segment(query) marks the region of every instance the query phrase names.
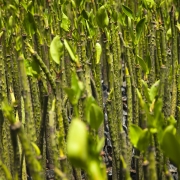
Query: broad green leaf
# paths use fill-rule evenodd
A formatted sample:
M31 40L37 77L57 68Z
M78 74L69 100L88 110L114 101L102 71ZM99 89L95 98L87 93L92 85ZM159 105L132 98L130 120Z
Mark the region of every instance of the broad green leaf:
M24 60L26 70L26 74L29 76L36 77L37 78L38 77L40 72L40 68L38 64L35 60L27 59Z
M90 120L89 118L90 122L89 120L90 127L95 129L98 130L99 126L100 126L104 119L103 113L101 108L96 104L92 103L94 104L91 104L90 109L90 113L89 111L90 115Z
M71 82L71 88L66 88L68 87L64 88L64 89L67 94L70 101L72 105L77 105L78 101L81 96L82 93L84 89L83 83L77 79L79 78L77 76L74 72L72 75Z
M122 5L122 9L123 11L129 18L134 19L134 16L132 10L128 7L124 5Z
M136 28L136 37L135 44L138 44L142 33L145 25L146 19L147 18L143 18L137 23Z
M102 50L102 48L100 44L98 43L97 42L95 46L96 54L96 64L99 64L101 56Z
M133 146L137 148L138 142L140 137L143 132L143 130L138 126L133 124L129 127L130 129L130 133L129 133L131 144L132 142Z
M64 43L65 47L69 54L72 60L77 64L79 64L79 60L77 55L74 54L73 50L66 39L64 39Z
M71 23L68 17L63 13L62 14L62 20L60 26L61 28L68 32L70 27L70 23Z
M150 143L150 139L151 135L149 131L147 130L149 129L144 129L141 134L138 141L137 146L137 148L141 151L145 152L147 149Z
M97 143L96 152L99 154L101 151L103 147L105 142L105 138L104 137L100 139L99 138L97 135Z
M96 20L99 27L102 28L107 27L109 23L109 18L106 10L104 5L100 7L97 12L96 16Z
M89 122L90 120L90 112L89 114L91 106L93 103L96 103L94 98L92 96L88 96L90 97L87 97L84 103L85 109L85 116L87 121Z
M88 133L86 125L79 119L72 119L72 121L70 125L67 140L67 152L68 158L72 164L73 166L77 167L84 168L88 162Z
M147 66L145 62L141 57L137 55L138 56L136 56L139 63L143 71L147 74L149 73L148 67Z
M161 143L161 147L165 154L167 156L178 166L180 166L180 160L179 156L180 152L180 144L179 140L176 136L171 133L173 132L165 131L163 135L162 141Z
M115 11L113 11L112 14L112 18L114 21L115 22L119 21L118 20L118 13Z
M68 96L68 98L69 100L72 105L76 105L78 103L78 99L76 95L75 90L70 88L65 87L64 89L65 91Z
M159 88L160 80L157 81L153 84L149 90L149 92L150 100L153 101L154 99L158 94Z
M96 129L97 131L104 118L103 113L101 109L97 104L95 100L92 96L88 96L90 97L87 97L84 104L85 106L85 115L86 119L90 126L90 127Z
M28 12L25 17L23 23L25 29L27 34L31 36L35 33L36 29L36 26L33 15L29 12Z
M60 64L60 60L64 53L64 47L62 42L61 41L59 36L58 35L54 37L50 45L50 53L53 60L58 64Z

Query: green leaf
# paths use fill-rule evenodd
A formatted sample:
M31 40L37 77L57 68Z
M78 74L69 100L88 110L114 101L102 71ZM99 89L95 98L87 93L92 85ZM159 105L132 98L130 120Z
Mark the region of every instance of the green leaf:
M100 139L99 138L97 135L97 144L96 151L98 155L101 151L105 143L105 138L104 137Z
M70 27L71 22L70 21L68 17L63 13L62 14L62 20L60 26L61 28L68 32Z
M167 157L168 156L179 168L180 164L180 158L178 158L180 153L180 147L179 136L178 138L170 132L168 131L164 131L163 138L162 137L161 147Z
M145 152L147 149L150 143L151 134L150 133L148 130L149 129L144 129L141 134L138 141L137 146L137 148L141 151Z
M22 37L20 36L18 36L15 41L16 41L15 49L18 51L22 48Z
M128 7L124 5L122 5L122 10L129 18L134 19L134 16L132 10Z
M162 99L157 98L159 99L155 102L154 109L154 117L158 123L157 125L161 125L159 124L161 121L161 119L160 119L162 111L163 102Z
M64 49L63 44L61 41L59 36L58 35L54 37L50 45L50 53L53 60L58 64L60 64L60 60L64 53Z
M23 23L26 33L31 36L36 32L36 26L35 21L33 15L29 12L28 12L25 17Z
M89 120L90 127L95 129L98 130L99 126L100 126L104 119L103 113L101 108L97 105L93 103L94 104L91 104L90 110L89 114L90 112L90 122Z
M29 76L31 76L37 78L38 77L40 72L40 68L38 64L35 60L27 59L24 60L26 70L26 74Z
M96 20L99 27L102 28L107 27L109 24L109 20L107 12L104 5L100 7L97 12L96 16Z
M138 44L142 33L145 25L146 19L147 18L143 18L137 23L136 28L136 37L135 44Z
M14 24L14 20L13 16L10 16L8 24L10 29L12 28Z
M82 17L87 20L88 20L89 16L88 12L83 9L81 13Z
M86 22L86 26L88 31L89 38L92 38L95 34L96 33L95 28L89 21L84 21Z
M75 63L79 65L79 60L77 54L76 56L74 52L73 51L73 50L66 39L64 39L64 43L65 47L69 54L71 58Z
M102 50L102 48L100 44L98 43L97 42L95 46L96 54L96 64L99 64L101 56Z
M149 73L149 70L145 62L141 57L137 55L138 56L136 56L139 63L143 71L147 74Z
M72 121L70 125L67 140L67 152L68 158L74 167L84 168L88 162L88 133L86 125L80 120L78 119L72 119Z
M129 127L130 129L130 133L129 133L131 144L132 142L133 146L137 148L138 142L140 137L143 132L143 130L138 126L133 124Z
M27 8L29 12L33 15L34 15L34 4L31 0L30 2L29 0Z
M159 88L160 80L157 81L153 84L149 90L149 92L150 100L153 101L154 99L158 94Z
M64 88L64 89L67 94L70 101L72 105L77 105L78 101L81 96L82 93L84 89L83 83L80 81L78 79L77 75L73 72L71 80L71 88L66 88L68 87Z

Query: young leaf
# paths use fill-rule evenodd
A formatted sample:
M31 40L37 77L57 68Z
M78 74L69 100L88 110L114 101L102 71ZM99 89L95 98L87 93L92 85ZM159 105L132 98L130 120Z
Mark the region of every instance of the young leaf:
M132 124L130 127L130 135L129 133L131 144L132 142L133 146L137 148L138 146L137 147L139 139L141 135L143 132L143 131L139 126Z
M88 32L89 37L92 38L95 34L95 29L93 25L88 21L86 19L85 23L86 21L86 25Z
M149 92L150 100L153 101L156 96L157 96L159 88L160 80L157 81L153 84L149 90Z
M129 18L134 19L134 16L132 10L128 7L124 5L122 5L122 9L123 11Z
M89 121L91 128L92 128L96 129L97 131L99 127L103 121L104 118L102 110L98 105L94 104L92 104L90 108L90 123Z
M79 99L81 96L82 92L84 88L83 84L80 80L79 82L77 75L74 73L72 74L71 83L71 88L66 88L68 87L64 88L64 89L67 94L70 101L72 105L76 105L77 104Z
M143 18L137 23L136 28L136 37L135 44L138 44L142 33L143 31L146 20L146 18Z
M102 50L102 49L101 45L98 43L97 42L95 47L96 53L96 64L99 64L101 56Z
M138 56L136 56L139 63L143 71L147 74L149 73L148 67L147 66L145 62L141 57L137 55Z
M72 119L72 121L69 128L69 131L67 139L67 153L68 157L72 164L73 165L77 167L84 168L86 165L88 161L87 162L88 156L88 133L86 125L79 119Z
M99 27L102 28L107 27L109 23L109 20L107 12L105 8L105 6L101 6L98 10L97 14L96 15L96 20Z
M36 26L35 21L33 15L29 12L28 12L25 17L23 23L25 29L27 34L29 34L31 36L35 33L36 29Z
M137 148L141 151L145 152L147 149L150 143L150 139L151 135L149 131L147 130L149 129L144 129L141 134L138 141L137 146Z
M180 143L178 138L170 132L169 131L165 131L163 135L162 141L161 143L161 147L164 152L165 152L166 156L168 156L179 168L180 164L180 158L178 158L180 153Z
M63 56L64 52L64 48L59 36L58 35L54 37L50 45L50 53L53 60L58 64L60 64L60 58Z
M67 50L72 60L78 65L79 65L79 63L78 56L74 54L73 50L70 46L66 39L64 39L64 43L65 47Z
M60 26L61 28L68 32L70 27L70 23L71 23L68 17L63 13L62 14L62 20Z

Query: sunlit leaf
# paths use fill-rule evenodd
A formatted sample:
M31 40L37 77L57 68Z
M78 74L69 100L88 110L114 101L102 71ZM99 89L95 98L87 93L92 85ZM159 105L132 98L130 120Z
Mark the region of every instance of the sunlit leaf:
M102 48L100 44L98 43L97 42L95 46L96 54L96 64L99 64L101 56L102 50Z
M69 31L71 21L70 23L70 21L68 17L63 13L62 14L62 20L60 25L62 29L66 30L64 31Z
M68 87L64 88L64 89L67 94L70 101L72 105L77 105L78 101L81 96L82 93L84 89L83 83L80 81L79 80L76 74L74 73L72 73L71 83L71 87L69 89Z
M144 129L141 134L138 141L137 146L137 148L141 151L145 152L147 149L150 143L151 134L150 133L148 130L149 129Z
M180 153L180 143L178 138L170 132L166 130L164 133L162 140L161 145L162 150L165 152L166 156L167 156L178 166L180 166L180 158L178 158Z
M62 42L61 41L59 36L58 35L54 37L50 45L50 53L53 60L58 64L60 64L60 60L64 53L64 47Z
M109 23L109 20L107 12L105 8L105 6L101 6L98 10L96 16L96 20L99 27L102 28L107 27Z
M149 90L150 101L151 100L152 102L157 95L158 95L159 86L160 82L160 80L157 81L153 84Z
M72 164L73 165L77 167L84 168L85 165L86 167L88 156L87 151L88 153L88 132L85 124L79 119L72 119L72 121L70 125L68 134L67 143L67 152L68 158Z
M131 144L132 142L133 146L137 148L138 142L141 135L143 131L139 126L133 124L129 127L130 129L130 133L129 133Z

